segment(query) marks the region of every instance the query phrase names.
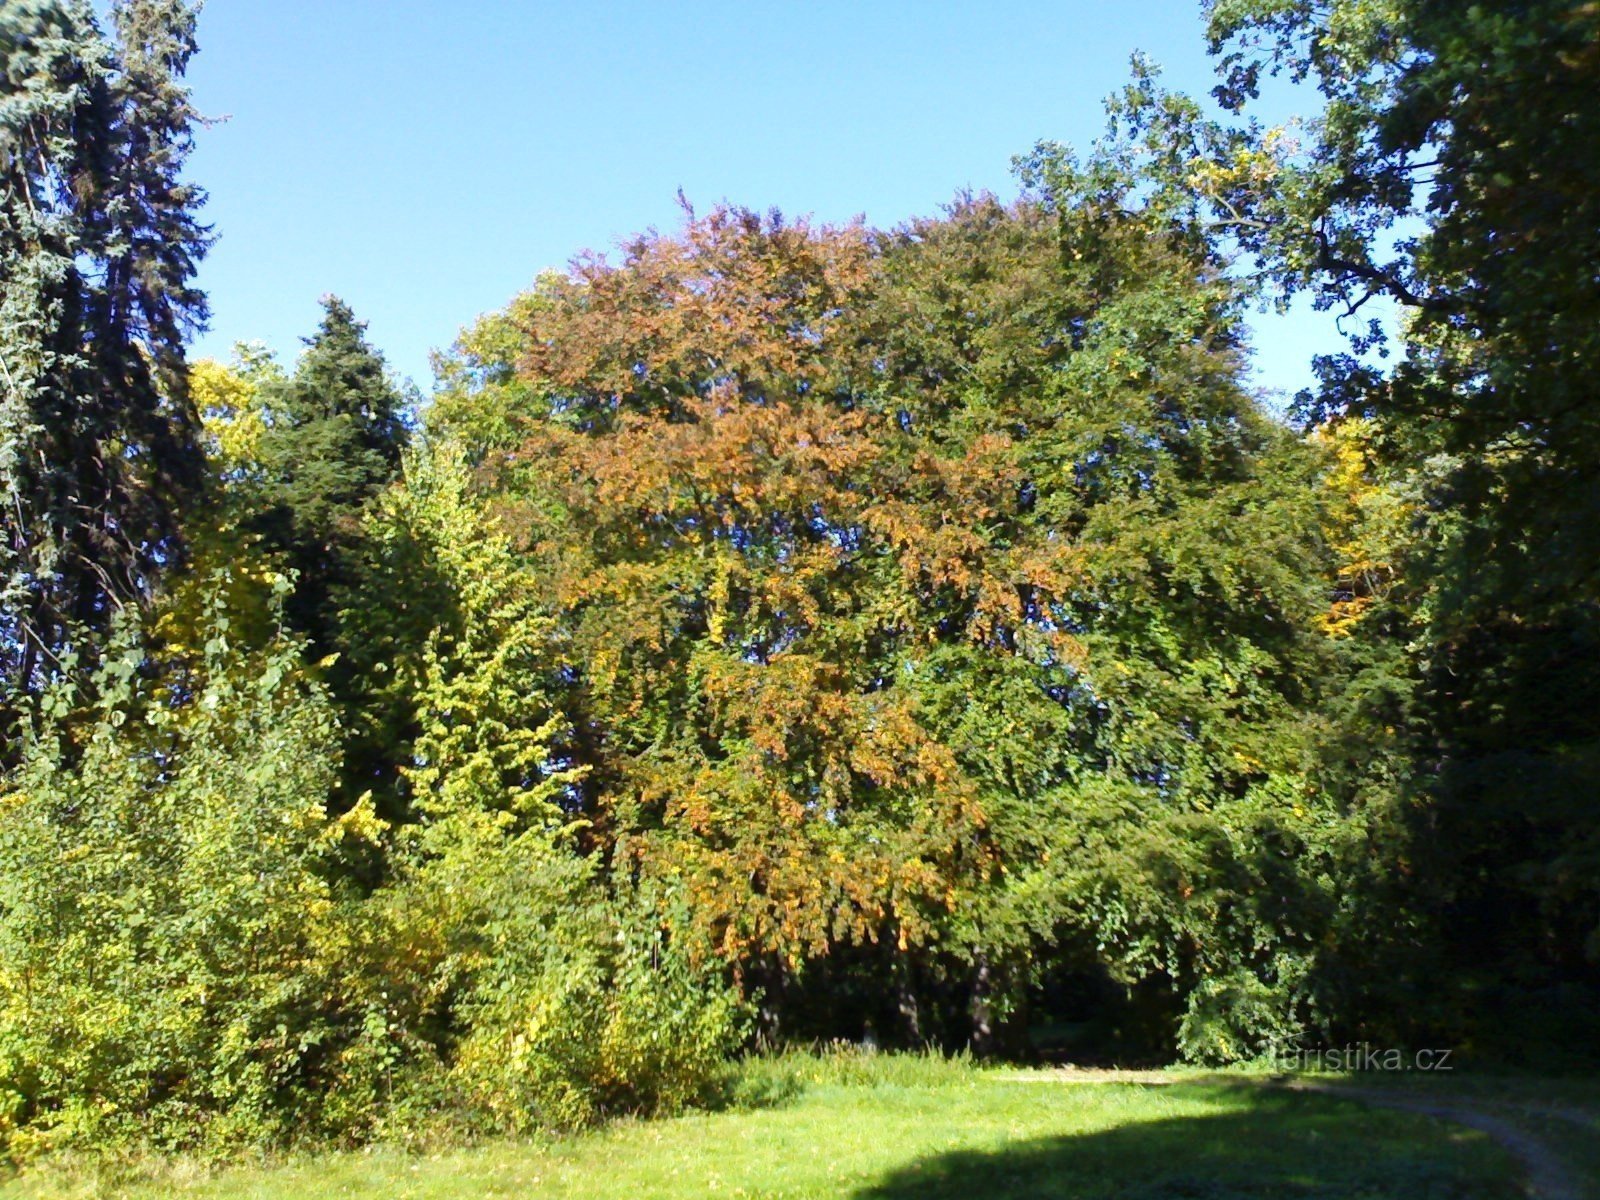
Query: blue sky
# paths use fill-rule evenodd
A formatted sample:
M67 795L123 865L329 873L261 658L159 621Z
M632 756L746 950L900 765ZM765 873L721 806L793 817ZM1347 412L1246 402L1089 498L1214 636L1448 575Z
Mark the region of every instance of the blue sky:
M720 200L840 221L861 213L876 226L935 211L962 186L1014 195L1009 159L1043 137L1086 147L1102 127L1101 100L1125 80L1129 53L1141 48L1162 63L1172 85L1201 92L1211 84L1197 0L946 2L679 3L603 0L567 4L476 0L211 0L201 19L201 50L189 74L200 109L225 121L201 131L190 174L211 192L207 215L221 237L201 273L215 316L196 353L224 357L235 340L258 339L290 358L318 320L318 296L334 291L352 304L395 369L429 388L428 355L479 314L499 307L543 270L647 227L676 225L678 188L701 210ZM1256 384L1291 392L1307 381L1310 355L1337 347L1329 317L1303 313L1258 321Z

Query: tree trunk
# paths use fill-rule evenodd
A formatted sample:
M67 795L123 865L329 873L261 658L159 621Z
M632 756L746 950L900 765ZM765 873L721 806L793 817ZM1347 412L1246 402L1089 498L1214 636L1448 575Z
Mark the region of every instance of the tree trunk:
M921 1004L917 991L912 962L906 954L896 953L893 959L893 969L896 1013L899 1026L898 1032L902 1045L912 1048L919 1048L925 1045L927 1040L922 1022Z
M975 953L969 990L968 1013L971 1024L970 1047L973 1053L980 1057L991 1057L997 1049L994 1008L994 970L985 951Z

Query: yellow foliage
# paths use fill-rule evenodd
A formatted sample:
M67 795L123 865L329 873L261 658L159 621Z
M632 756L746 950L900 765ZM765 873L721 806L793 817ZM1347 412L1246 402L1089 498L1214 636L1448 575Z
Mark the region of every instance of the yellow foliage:
M1329 466L1324 478L1326 491L1324 535L1336 558L1337 579L1331 604L1315 623L1330 637L1347 637L1392 584L1396 573L1394 556L1408 507L1378 475L1372 442L1375 432L1372 422L1363 418L1349 418L1315 432L1311 439L1327 451Z

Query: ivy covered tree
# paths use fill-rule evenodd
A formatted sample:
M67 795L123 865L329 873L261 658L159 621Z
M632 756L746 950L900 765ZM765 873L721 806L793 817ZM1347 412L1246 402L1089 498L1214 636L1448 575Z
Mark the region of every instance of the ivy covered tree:
M191 280L210 239L196 216L204 195L182 177L197 117L182 81L194 44L195 6L175 0L124 0L111 7L111 34L104 32L88 2L44 0L0 9L0 510L0 651L9 688L32 691L68 644L106 628L116 607L149 592L154 574L181 556L177 513L201 482L198 422L188 392L183 339L206 320L206 301Z

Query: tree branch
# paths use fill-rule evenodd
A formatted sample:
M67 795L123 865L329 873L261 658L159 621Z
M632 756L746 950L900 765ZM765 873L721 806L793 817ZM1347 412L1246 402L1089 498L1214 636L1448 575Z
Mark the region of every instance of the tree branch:
M1372 286L1367 297L1354 306L1358 307L1378 291L1386 293L1406 306L1434 312L1451 312L1460 310L1461 306L1459 300L1419 295L1390 273L1372 265L1340 257L1333 252L1330 240L1325 230L1320 228L1314 233L1318 244L1317 268L1364 281Z

